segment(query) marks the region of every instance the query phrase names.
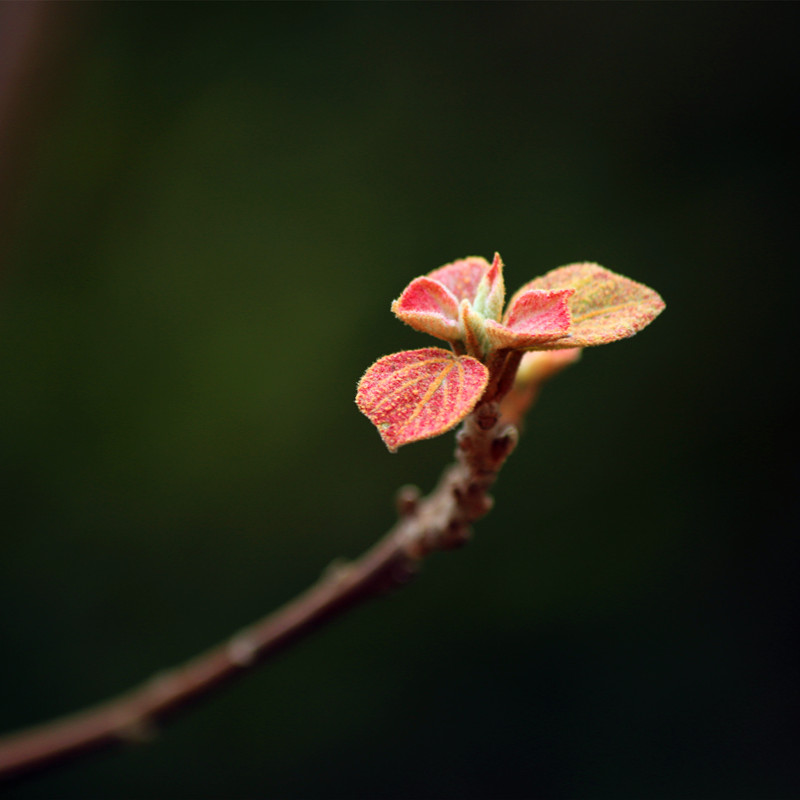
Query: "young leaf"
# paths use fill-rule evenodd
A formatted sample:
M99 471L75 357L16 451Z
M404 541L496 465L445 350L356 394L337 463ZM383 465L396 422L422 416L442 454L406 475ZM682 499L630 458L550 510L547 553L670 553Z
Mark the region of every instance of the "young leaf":
M563 337L571 331L571 317L568 301L573 292L572 288L553 291L532 290L516 293L504 317L504 325L488 320L485 324L487 334L492 345L497 348L538 349L543 344Z
M449 290L442 284L425 277L418 277L409 284L398 299L393 302L391 307L396 316L415 329L449 341L459 340L458 302Z
M569 347L581 347L605 344L632 336L651 322L666 306L655 290L610 271L595 263L578 263L555 269L523 286L512 299L511 304L522 294L533 289L554 290L571 288L575 290L568 302L572 318L570 335L542 346L541 349L557 349Z
M428 273L427 277L445 286L455 297L459 301L463 299L474 300L477 289L485 274L490 270L490 265L483 257L471 256L445 265Z
M502 312L505 296L505 289L503 275L503 263L499 253L495 253L493 263L481 280L476 290L475 298L472 304L476 311L488 319L499 320Z
M440 348L425 348L417 350L404 351L383 357L374 363L366 372L359 383L356 398L357 405L376 427L390 451L411 442L436 436L452 428L471 412L485 390L489 376L487 368L478 360L468 356L457 356L451 352Z

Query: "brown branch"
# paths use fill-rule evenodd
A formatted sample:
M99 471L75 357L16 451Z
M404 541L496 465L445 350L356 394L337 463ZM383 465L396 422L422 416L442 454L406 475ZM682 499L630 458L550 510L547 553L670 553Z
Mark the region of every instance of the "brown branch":
M286 605L221 644L174 669L158 674L129 692L88 710L14 734L0 741L0 779L17 778L80 755L122 744L150 740L158 724L288 647L323 624L364 601L406 584L415 573L422 559L433 552L462 546L470 536L470 525L490 510L492 502L488 492L505 460L515 446L522 409L501 420L497 402L482 403L466 420L457 436L456 461L444 473L433 493L419 501L414 490L402 489L398 501L401 518L387 535L355 562L330 568L314 586Z

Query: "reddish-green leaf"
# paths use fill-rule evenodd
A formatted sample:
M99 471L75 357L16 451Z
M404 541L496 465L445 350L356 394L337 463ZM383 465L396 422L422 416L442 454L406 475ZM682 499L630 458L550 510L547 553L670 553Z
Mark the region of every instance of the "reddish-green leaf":
M634 335L652 321L665 307L663 300L655 291L644 285L612 272L595 263L578 263L555 269L523 286L512 299L511 304L523 293L535 289L544 290L575 289L568 302L572 318L572 326L568 336L543 345L539 349L559 349L567 347L581 347L605 344Z
M390 451L411 442L436 436L452 428L472 411L486 387L488 380L488 370L480 361L468 356L456 356L452 352L438 348L425 348L417 350L404 351L383 357L374 363L366 372L359 383L356 399L358 407L376 427Z

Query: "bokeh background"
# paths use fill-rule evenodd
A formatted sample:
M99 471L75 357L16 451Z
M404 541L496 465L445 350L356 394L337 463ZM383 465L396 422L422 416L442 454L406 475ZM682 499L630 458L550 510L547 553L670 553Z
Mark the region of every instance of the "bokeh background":
M353 402L356 380L377 356L434 342L395 321L388 307L410 278L463 255L502 253L510 289L560 264L591 259L657 288L668 304L665 314L635 339L592 351L547 388L496 488L496 507L463 551L433 557L413 586L355 612L175 722L152 744L83 761L11 788L11 798L788 798L800 795L796 582L798 515L793 336L797 327L797 6L793 4L6 4L0 5L2 161L0 257L0 727L10 730L100 701L211 645L306 587L336 557L356 557L393 523L393 492L407 482L429 489L453 450L451 435L389 454Z

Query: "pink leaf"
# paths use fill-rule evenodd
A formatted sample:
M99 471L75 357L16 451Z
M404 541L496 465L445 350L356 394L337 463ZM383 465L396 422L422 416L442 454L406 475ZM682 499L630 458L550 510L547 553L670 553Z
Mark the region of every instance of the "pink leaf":
M489 375L487 368L478 360L468 356L456 356L452 352L439 348L425 348L417 350L404 351L383 357L374 363L366 372L359 383L356 398L357 405L376 427L390 451L411 442L436 436L452 428L472 411L486 388Z
M490 268L489 263L482 257L472 256L445 265L429 273L427 277L444 285L450 290L458 301L465 299L473 302L478 287L481 281Z
M487 334L494 348L538 348L542 344L561 339L570 331L571 319L568 302L572 289L553 291L533 290L516 293L510 304L502 325L491 321L486 322Z
M574 293L569 300L569 306L572 316L572 327L569 336L544 345L541 349L558 349L568 347L581 347L605 344L632 336L651 322L666 306L655 290L612 272L595 263L578 263L555 269L523 286L512 300L512 304L525 292L536 289L543 290L574 289Z
M458 302L445 286L427 277L420 277L413 280L406 288L400 297L392 303L392 310L398 318L415 329L449 341L459 340Z

